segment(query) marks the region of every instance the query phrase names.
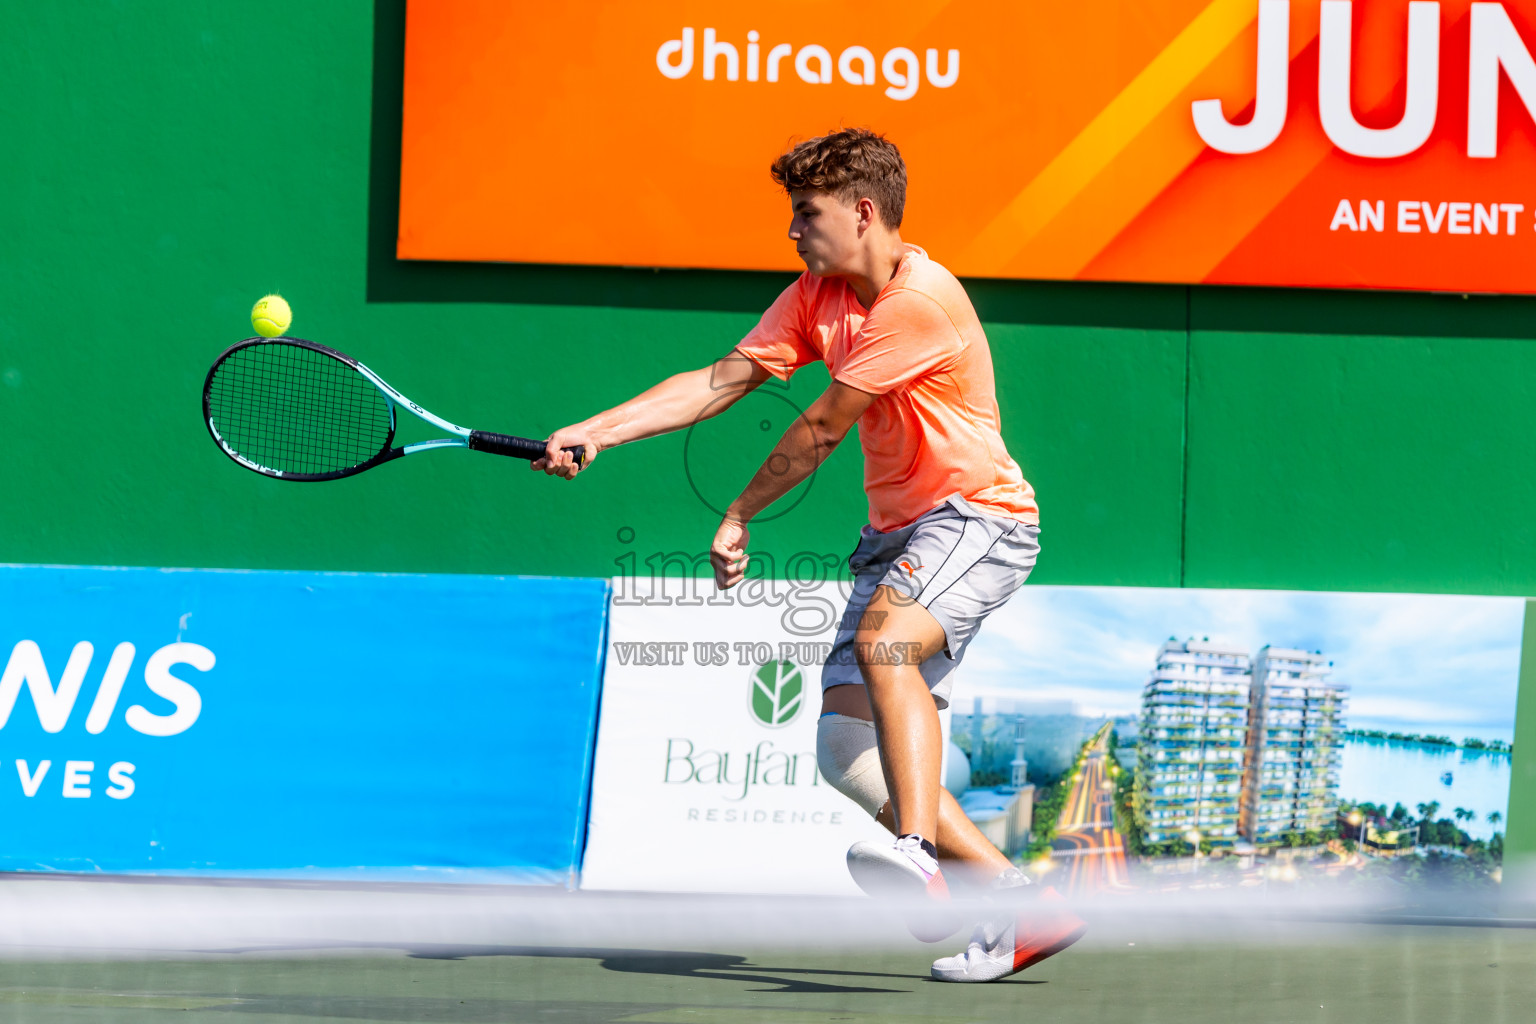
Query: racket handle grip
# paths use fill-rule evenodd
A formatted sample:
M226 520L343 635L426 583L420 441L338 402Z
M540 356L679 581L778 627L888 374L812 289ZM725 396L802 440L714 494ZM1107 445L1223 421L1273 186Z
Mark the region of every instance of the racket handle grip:
M520 458L531 461L545 457L547 444L543 441L485 431L474 430L469 434L468 447L473 450ZM585 446L572 446L563 449L573 455L578 466L585 462Z

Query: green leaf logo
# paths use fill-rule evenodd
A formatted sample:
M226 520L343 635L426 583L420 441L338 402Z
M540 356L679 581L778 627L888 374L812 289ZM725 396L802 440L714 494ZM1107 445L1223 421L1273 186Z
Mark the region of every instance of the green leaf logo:
M797 717L803 706L803 675L800 669L790 661L773 661L765 664L754 671L751 678L750 705L754 717L763 725L774 728L788 725Z

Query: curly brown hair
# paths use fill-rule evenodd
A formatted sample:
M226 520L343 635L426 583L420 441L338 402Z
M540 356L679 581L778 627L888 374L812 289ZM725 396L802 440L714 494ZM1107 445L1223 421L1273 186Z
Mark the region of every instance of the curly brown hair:
M883 222L890 228L899 228L903 217L907 179L905 164L897 147L883 136L863 128L848 128L801 142L775 160L770 168L773 179L787 191L821 191L832 195L847 204L866 197L872 200Z

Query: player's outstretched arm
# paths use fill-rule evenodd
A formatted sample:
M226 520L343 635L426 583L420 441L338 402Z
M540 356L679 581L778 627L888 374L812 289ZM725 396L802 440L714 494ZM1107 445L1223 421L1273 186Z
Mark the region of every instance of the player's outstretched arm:
M546 457L532 462L532 469L570 480L601 451L614 446L674 431L720 414L768 378L769 374L761 365L734 351L709 366L672 376L626 402L556 432L549 438ZM585 445L586 459L580 468L564 447Z
M711 545L710 556L719 589L731 588L742 579L749 561L746 551L749 538L747 524L762 511L809 476L841 442L866 409L876 400L877 396L836 381L800 416L795 419L737 500L730 505Z

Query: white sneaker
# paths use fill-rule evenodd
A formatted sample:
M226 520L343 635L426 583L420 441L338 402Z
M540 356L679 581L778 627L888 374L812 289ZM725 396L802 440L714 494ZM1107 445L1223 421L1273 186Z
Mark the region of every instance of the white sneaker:
M936 859L927 853L916 838L905 835L892 845L863 841L854 844L847 852L848 868L853 879L865 893L878 899L896 899L902 901L908 928L915 937L924 942L938 942L953 935L964 923L950 903L950 894Z
M1051 888L1046 888L1029 908L1016 908L978 926L963 954L934 961L931 976L940 981L972 983L993 981L1019 972L1075 943L1086 932L1086 923L1066 908L1064 900Z
M936 859L923 850L918 839L904 835L892 845L863 841L853 844L847 852L847 866L854 880L866 894L876 897L915 897L937 888L948 894Z

